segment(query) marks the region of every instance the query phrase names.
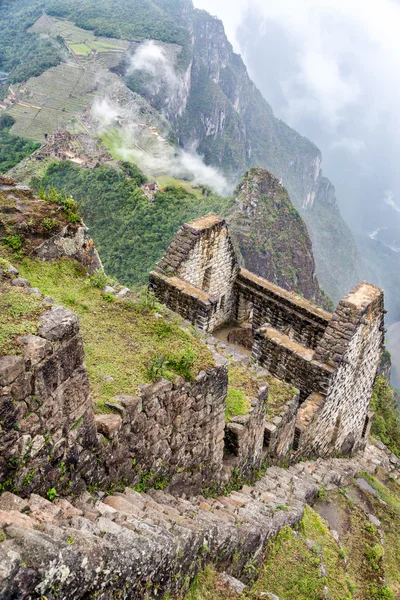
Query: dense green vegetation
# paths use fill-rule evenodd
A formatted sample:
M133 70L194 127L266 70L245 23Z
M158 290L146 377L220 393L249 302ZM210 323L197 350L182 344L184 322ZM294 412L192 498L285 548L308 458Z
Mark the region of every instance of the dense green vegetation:
M372 428L372 434L379 439L395 454L400 457L400 411L395 396L394 390L387 381L383 375L377 377L371 401L371 408L375 413Z
M8 115L4 115L0 117L0 173L4 173L13 167L30 154L40 147L40 144L10 134L9 131L14 123L14 119Z
M82 28L95 31L96 35L139 41L152 38L171 43L177 43L183 47L178 61L180 65L187 64L190 52L190 38L187 30L180 25L180 18L185 1L181 0L170 2L159 0L151 2L144 0L116 0L111 3L106 0L100 0L95 3L91 0L4 0L0 4L0 70L9 73L8 84L27 80L30 77L39 75L49 68L58 64L61 59L63 48L62 40L57 40L35 34L27 33L27 29L41 16L43 10L55 16L68 18Z
M46 0L46 8L49 14L59 17L67 18L83 29L93 30L96 35L111 37L135 41L141 41L145 39L155 39L169 43L175 43L182 46L180 62L186 64L189 58L190 40L188 31L180 25L182 11L185 4L184 0L176 0L169 2L162 0L155 0L151 2L147 0L115 0L111 3L106 0L99 0L95 3L91 0Z
M127 174L102 166L89 170L82 169L68 162L51 164L43 179L35 184L39 188L41 184L46 191L54 187L72 195L80 206L85 222L89 227L107 272L127 284L143 284L147 282L148 274L167 247L182 224L187 221L212 211L225 215L233 203L233 199L214 196L204 196L199 198L182 188L168 187L156 194L154 202L150 203L137 185L143 181L143 175L133 167L124 167Z
M4 0L0 4L0 37L1 41L0 54L0 70L9 73L8 84L26 80L30 77L39 75L49 68L56 65L60 62L60 53L61 45L55 40L27 33L27 29L41 16L44 5L43 0Z

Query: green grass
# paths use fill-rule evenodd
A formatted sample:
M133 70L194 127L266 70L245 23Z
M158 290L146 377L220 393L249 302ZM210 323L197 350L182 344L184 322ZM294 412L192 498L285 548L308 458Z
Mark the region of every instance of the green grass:
M174 320L161 327L162 320L156 318L154 313L162 311L162 307L155 305L153 309L142 302L135 306L131 306L122 300L114 300L109 302L100 289L92 285L85 269L76 262L67 259L51 263L46 263L26 258L17 265L22 275L28 278L33 286L38 287L44 294L52 297L60 304L74 311L79 317L85 348L85 360L90 380L93 398L100 406L122 393L135 394L138 390L138 385L152 381L148 373L148 363L155 354L174 356L178 363L184 353L193 353L194 357L188 368L192 378L202 369L207 370L213 364L211 355L206 347L181 327L178 320Z
M360 475L363 478L374 488L378 495L380 499L384 501L388 506L389 509L396 513L400 518L400 496L396 497L393 493L391 493L387 486L386 486L375 477L366 472L361 472Z
M384 536L384 551L383 560L385 575L387 581L394 594L394 598L400 598L400 518L377 499L373 498L371 501L374 507L374 513L380 520ZM387 494L390 493L391 497L400 502L400 484L389 480L386 484L386 493L383 495L388 498ZM393 499L391 502L393 506Z
M271 419L279 414L284 406L292 399L296 392L295 389L283 382L271 376L267 378L269 389L267 403L267 413L266 411L267 418Z
M0 356L15 354L21 354L22 347L17 340L18 337L30 334L37 334L40 325L39 317L46 311L47 307L39 295L27 293L23 288L14 288L7 284L2 288L0 288Z
M266 560L260 571L260 577L249 594L248 598L257 598L257 592L269 592L273 593L283 600L322 600L324 588L328 584L330 600L345 600L351 598L346 582L346 577L344 563L339 553L340 549L322 519L310 507L306 508L300 528L300 537L291 528L285 527L269 545ZM321 573L320 568L322 561L326 565L328 576L325 580ZM314 541L314 546L310 549L306 543L306 538Z
M250 399L246 397L245 393L242 391L234 389L230 387L227 394L226 403L226 421L229 422L236 416L248 414L251 406Z
M185 600L232 600L235 598L239 598L239 595L231 593L221 582L219 575L211 566L208 566L197 576L192 584L188 593L185 597Z
M227 397L226 417L226 421L230 422L233 417L248 414L251 406L251 399L257 396L259 388L260 382L256 375L243 366L232 363L229 366L229 385Z
M92 50L85 44L74 44L70 46L72 51L77 55L82 56L87 56L91 54Z
M349 493L339 493L344 490L328 493L327 501L334 504L337 511L340 511L340 518L343 523L343 530L340 538L345 550L345 555L348 561L346 568L349 581L353 584L353 600L381 600L393 598L393 595L387 595L384 583L385 569L385 563L382 556L381 541L376 528L372 527L365 511L354 501ZM374 504L374 497L368 495L370 503ZM391 517L391 527L396 526L395 521ZM378 515L374 509L374 514Z

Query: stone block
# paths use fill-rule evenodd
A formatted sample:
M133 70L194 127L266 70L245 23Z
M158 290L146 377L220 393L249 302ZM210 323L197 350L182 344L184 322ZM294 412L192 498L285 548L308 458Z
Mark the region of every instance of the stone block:
M38 336L32 335L24 336L17 339L22 345L25 360L31 362L29 363L33 366L52 353L52 345L49 341Z
M23 278L18 278L20 277L16 278L11 281L11 285L18 287L30 287L30 285L29 281Z
M40 318L41 326L39 330L39 335L53 342L67 339L78 333L79 329L79 324L78 317L73 312L61 307L56 306L47 312Z
M112 414L108 414L104 415L95 415L95 422L97 430L109 439L113 439L118 433L121 428L122 424L122 419L120 415Z
M7 511L14 511L23 512L29 509L29 505L27 501L9 492L4 492L0 497L0 510Z
M4 356L0 358L0 386L7 386L14 382L25 370L25 366L23 358L19 356Z

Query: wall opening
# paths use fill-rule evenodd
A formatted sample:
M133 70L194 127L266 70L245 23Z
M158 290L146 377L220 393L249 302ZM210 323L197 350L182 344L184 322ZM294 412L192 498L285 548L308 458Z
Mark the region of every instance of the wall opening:
M368 429L370 421L370 418L368 414L367 417L366 417L362 433L362 437L364 440L367 434Z
M268 449L270 445L271 441L271 431L267 428L264 429L264 434L263 445L265 449Z
M301 430L299 427L295 427L294 437L293 442L293 450L296 451L299 449L301 434Z
M206 268L203 280L203 284L202 287L205 291L209 291L211 283L212 269L212 267L207 267L209 268Z
M225 440L224 438L225 446L225 452L232 455L237 456L239 455L239 441L238 436L236 432L227 428L225 430Z

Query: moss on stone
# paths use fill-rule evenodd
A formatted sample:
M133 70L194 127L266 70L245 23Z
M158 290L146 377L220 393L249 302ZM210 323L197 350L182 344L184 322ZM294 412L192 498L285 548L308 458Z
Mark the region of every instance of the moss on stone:
M226 400L226 421L229 422L236 416L248 414L251 406L250 400L243 391L237 390L229 387Z
M233 416L247 415L251 407L251 399L257 396L259 390L260 382L255 373L242 365L231 363L228 370L229 384L226 405L226 421L229 423Z
M268 376L267 380L269 388L267 403L267 410L266 414L267 418L271 419L279 415L282 409L293 397L296 393L295 389L284 382L281 381L272 376Z

